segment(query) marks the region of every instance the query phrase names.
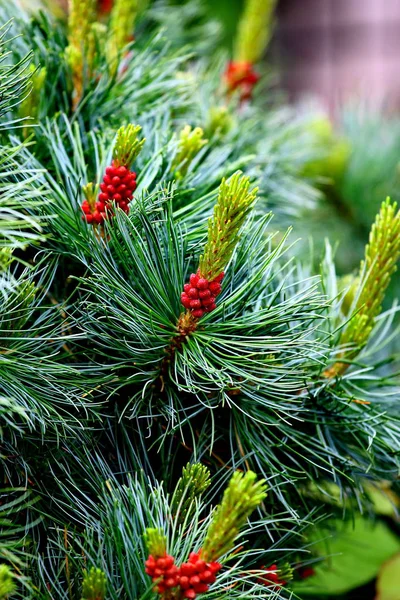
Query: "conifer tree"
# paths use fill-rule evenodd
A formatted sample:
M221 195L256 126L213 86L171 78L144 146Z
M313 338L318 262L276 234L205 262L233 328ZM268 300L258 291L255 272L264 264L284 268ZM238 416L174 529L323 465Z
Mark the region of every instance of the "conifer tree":
M398 384L385 344L395 335L394 308L382 313L381 307L400 252L399 211L388 199L376 218L358 275L347 285L337 277L329 243L318 271L297 252L289 226L280 233L277 228L319 197L303 176L314 149L304 145L309 136L289 110L258 97L253 65L259 61L270 34L273 4L248 0L239 29L235 59L250 65L244 79L233 82L232 63L223 51L213 55L172 42L156 24L165 5L115 0L109 13L91 0L71 1L65 18L56 18L49 10L28 12L4 2L0 4L2 69L0 87L2 179L0 201L0 421L3 501L0 511L6 534L0 540L0 595L13 598L89 600L289 598L302 567L315 561L308 539L310 525L337 511L355 512L370 507L369 486L397 480L399 464Z

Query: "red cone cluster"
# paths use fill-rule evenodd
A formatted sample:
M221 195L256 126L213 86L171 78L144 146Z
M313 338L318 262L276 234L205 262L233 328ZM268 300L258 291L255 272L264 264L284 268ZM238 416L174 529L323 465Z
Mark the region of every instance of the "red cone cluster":
M89 224L102 224L107 217L105 210L106 210L105 204L103 204L96 200L94 210L91 206L86 198L83 202L81 207L84 214L82 218Z
M190 279L190 283L184 285L184 291L181 295L181 302L185 308L187 308L191 310L194 317L198 318L202 317L204 313L213 311L216 307L215 301L221 290L221 283L225 274L223 272L211 281L209 281L200 275L199 271L195 274L191 274Z
M104 14L108 13L112 10L113 6L113 0L98 0L98 3L99 11Z
M179 586L183 592L183 598L194 600L197 594L206 592L211 584L215 582L217 573L221 568L221 564L214 562L207 563L200 558L200 553L191 553L187 562L182 564L179 568L174 564L174 558L167 554L162 557L155 559L151 554L145 562L145 571L152 579L156 584L155 591L161 594L172 588Z
M179 569L174 563L174 558L166 553L164 556L156 559L150 554L145 564L145 572L152 578L153 582L157 582L156 588L155 588L158 593L162 593L169 589L179 585Z
M311 567L303 567L299 569L299 575L301 579L306 579L315 575L316 574L315 570Z
M136 173L125 166L119 166L114 160L111 166L107 167L103 180L100 186L100 192L97 200L94 204L94 209L87 199L82 202L82 209L84 213L83 217L88 223L101 224L107 219L110 213L111 203L113 200L125 213L129 213L129 203L133 197L133 193L136 188Z
M278 566L274 564L267 568L266 569L263 565L262 569L265 569L265 575L259 578L259 582L263 584L268 587L272 587L276 585L280 586L284 586L287 582L280 578Z
M100 186L101 192L99 195L98 200L104 207L112 201L115 201L122 210L127 213L129 212L129 203L133 197L133 193L136 188L136 173L125 166L119 166L113 161L111 166L107 167L103 180Z
M237 89L241 89L241 99L245 100L250 98L254 87L259 79L259 75L254 71L252 63L245 61L230 61L224 75L228 90L231 92Z
M182 564L180 568L180 579L179 584L183 591L184 589L183 597L193 600L197 594L206 592L211 584L215 582L217 573L221 568L221 564L217 562L212 562L208 563L201 559L199 553L191 553L188 562Z

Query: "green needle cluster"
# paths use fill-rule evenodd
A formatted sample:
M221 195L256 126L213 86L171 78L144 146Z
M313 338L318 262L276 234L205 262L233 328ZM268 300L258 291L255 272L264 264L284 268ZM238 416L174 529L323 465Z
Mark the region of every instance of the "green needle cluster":
M267 488L265 480L257 481L257 475L250 471L243 473L236 471L232 477L224 493L221 503L216 509L207 532L206 538L201 553L203 558L208 561L215 561L232 549L236 538L243 527L251 513L263 502L267 495L266 490Z

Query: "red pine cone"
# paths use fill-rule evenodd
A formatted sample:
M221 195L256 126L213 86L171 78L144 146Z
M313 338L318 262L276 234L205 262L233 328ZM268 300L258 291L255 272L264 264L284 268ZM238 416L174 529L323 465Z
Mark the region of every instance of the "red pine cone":
M124 166L119 166L113 161L111 166L107 167L103 180L100 186L101 191L95 204L94 210L92 210L88 201L84 200L81 207L84 214L82 217L87 223L94 224L102 224L112 213L111 209L112 207L111 202L114 201L125 213L129 214L129 203L133 197L133 193L136 188L136 173Z
M181 302L185 308L190 309L194 317L198 318L202 317L205 312L212 312L216 307L215 301L221 290L221 283L225 274L222 273L216 277L212 282L200 276L199 270L196 274L191 274L190 279L190 283L184 285L184 290L181 295Z
M237 89L241 89L241 100L245 100L250 99L253 88L259 79L259 75L254 71L252 63L245 61L230 61L224 74L224 78L229 92L232 92Z
M299 575L301 579L306 579L315 575L316 572L315 571L312 567L303 567L299 569Z
M262 565L261 569L265 569L265 574L257 580L261 583L268 587L280 586L284 586L287 582L279 577L278 568L277 564L274 564L267 568Z
M128 203L133 199L133 193L136 188L136 173L125 166L119 166L113 161L111 166L107 167L100 188L101 192L98 198L99 202L106 204L114 200L124 212L129 213Z
M164 556L155 559L151 554L145 562L145 571L152 579L156 583L155 590L160 594L171 588L178 586L180 577L179 574L179 570L174 563L174 558L166 553Z
M182 564L179 571L180 573L180 580L179 584L182 590L184 590L183 597L193 600L197 594L205 592L208 590L210 584L215 582L217 573L221 568L221 564L214 562L207 563L200 558L200 553L191 553L188 562Z
M107 217L105 204L98 201L95 202L95 209L92 211L88 201L84 200L81 207L83 212L84 213L82 217L87 223L92 224L102 224Z
M113 0L98 0L98 4L99 10L102 14L108 13L112 10L113 6Z

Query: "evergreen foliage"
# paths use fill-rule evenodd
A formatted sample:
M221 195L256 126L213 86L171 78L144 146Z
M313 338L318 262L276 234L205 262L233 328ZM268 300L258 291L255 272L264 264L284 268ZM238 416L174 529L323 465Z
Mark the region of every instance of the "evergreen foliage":
M56 18L49 9L31 13L1 1L0 150L0 427L3 494L8 498L1 504L0 595L35 600L154 600L158 598L292 598L291 580L318 559L309 536L310 526L332 514L371 510L370 486L398 478L400 439L396 358L387 350L398 331L395 324L396 306L380 312L399 249L399 212L388 200L377 217L358 277L348 284L337 276L329 242L318 269L296 249L288 219L295 225L304 208L316 205L322 194L311 186L306 166L317 156L304 120L257 91L269 82L260 81L244 99L243 89L230 87L224 74L229 58L216 48L214 25L197 20L184 42L206 29L212 38L198 48L175 43L182 23L199 15L192 2L182 8L182 20L160 0L146 9L143 2L116 0L109 16L99 14L94 0L70 1L69 14ZM149 553L157 560L171 555L183 581L145 572ZM241 25L242 46L248 41L260 3L250 0ZM273 2L268 2L260 25L265 43L270 32ZM120 194L127 171L133 177L128 204ZM182 290L204 308L181 304ZM99 202L104 204L99 222L91 219ZM247 61L259 61L263 48L259 48Z

